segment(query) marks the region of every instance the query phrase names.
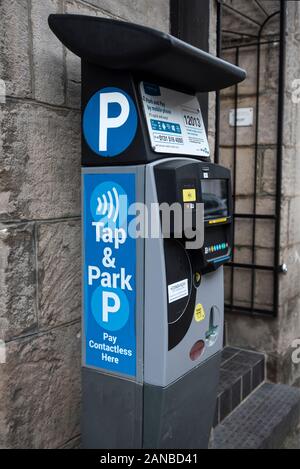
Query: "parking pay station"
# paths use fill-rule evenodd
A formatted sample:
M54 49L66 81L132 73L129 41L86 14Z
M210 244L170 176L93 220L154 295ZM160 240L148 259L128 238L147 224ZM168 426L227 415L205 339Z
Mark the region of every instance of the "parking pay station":
M246 78L243 70L168 35L149 28L114 20L75 15L50 15L49 25L58 38L82 60L82 177L83 251L82 434L84 448L206 448L214 416L223 336L223 265L231 256L232 209L230 175L228 170L211 162L206 133L196 92L216 91L235 84ZM188 231L197 233L197 206L204 203L204 213L201 221L205 240L197 248L183 229L179 232L172 217L166 235L161 213L155 206L177 204L189 221ZM149 216L152 209L158 236L147 233L145 210ZM143 216L136 216L144 210Z

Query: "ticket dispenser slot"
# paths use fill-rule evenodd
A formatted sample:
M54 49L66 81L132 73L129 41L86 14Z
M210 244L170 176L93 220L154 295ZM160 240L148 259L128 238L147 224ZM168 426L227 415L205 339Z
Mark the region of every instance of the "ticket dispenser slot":
M110 19L61 14L49 16L49 26L60 41L82 60L82 215L83 260L82 369L82 447L87 448L207 448L215 409L223 332L223 264L230 258L232 214L229 174L227 170L210 162L210 154L197 93L215 92L238 83L246 77L244 70L166 34L147 27ZM196 250L186 248L187 235L173 223L168 238L157 213L159 236L131 236L130 229L136 203L143 204L151 212L151 205L178 202L183 211L190 214L190 230L196 229L195 203L204 203L204 245Z

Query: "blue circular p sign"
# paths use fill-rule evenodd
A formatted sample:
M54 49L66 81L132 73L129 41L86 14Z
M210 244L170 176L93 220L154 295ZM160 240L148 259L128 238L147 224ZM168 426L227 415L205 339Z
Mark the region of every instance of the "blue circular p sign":
M86 141L91 150L100 156L107 157L112 157L120 154L130 145L135 136L138 122L136 107L131 97L121 89L113 87L108 87L102 89L93 95L86 106L83 117L83 132Z
M122 329L128 321L129 317L129 303L125 292L118 288L117 289L105 288L99 286L94 292L92 297L91 306L93 316L97 323L103 328L110 331L116 331Z

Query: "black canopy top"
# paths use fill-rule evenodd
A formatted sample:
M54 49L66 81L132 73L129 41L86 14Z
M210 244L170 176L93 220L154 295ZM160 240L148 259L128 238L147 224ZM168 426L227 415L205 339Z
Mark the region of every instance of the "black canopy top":
M75 54L85 61L110 69L119 70L129 70L161 79L165 82L197 92L204 92L220 90L238 83L245 79L246 75L244 70L188 44L168 34L146 27L122 21L78 15L61 14L49 16L49 26L61 42Z

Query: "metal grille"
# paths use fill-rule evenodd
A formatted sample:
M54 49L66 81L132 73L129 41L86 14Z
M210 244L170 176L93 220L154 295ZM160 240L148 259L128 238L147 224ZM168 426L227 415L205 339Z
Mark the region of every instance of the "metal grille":
M237 187L238 181L237 165L242 163L238 138L239 129L237 122L240 99L240 85L235 86L233 100L234 112L233 141L230 150L232 154L232 183L234 207L234 249L232 261L226 268L226 274L230 279L226 303L226 310L234 313L276 316L278 311L278 282L280 273L284 271L284 266L280 266L280 218L281 196L281 172L283 121L285 30L286 16L285 1L277 2L252 1L243 2L231 1L218 2L218 16L217 39L218 55L222 57L229 53L233 54L236 65L240 65L242 54L251 49L256 52L255 66L256 70L254 105L254 118L252 131L254 138L254 143L252 147L254 153L253 176L253 188L251 196L251 202L252 210L242 211L237 208ZM271 213L265 213L258 209L258 174L259 154L261 147L260 137L261 101L261 63L262 51L264 47L270 46L277 43L277 66L278 74L276 96L276 107L272 111L277 113L276 120L276 136L274 158L275 168L274 183L275 181L274 208ZM260 222L273 224L272 249L272 260L269 264L257 262L257 230ZM237 258L236 241L239 222L247 220L250 228L248 249L250 253L246 262L239 262ZM265 305L260 305L257 296L257 280L258 272L269 272L272 276L272 299ZM222 96L217 92L216 111L216 137L215 162L225 165L222 155L222 144L220 136L224 123L220 118L222 111ZM249 273L250 285L246 302L236 300L234 289L237 276L244 269ZM272 24L272 31L268 35L267 28ZM244 10L239 8L239 4L247 5ZM227 20L231 17L232 21Z

